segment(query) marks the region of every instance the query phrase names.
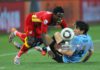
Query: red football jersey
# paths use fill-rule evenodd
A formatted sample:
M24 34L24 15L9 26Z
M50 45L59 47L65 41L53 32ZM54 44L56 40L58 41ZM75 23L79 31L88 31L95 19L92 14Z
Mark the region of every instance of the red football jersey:
M48 28L48 25L52 23L51 21L52 19L53 14L51 12L45 11L42 11L38 12L29 14L27 18L26 18L24 31L25 31L27 35L34 36L35 36L36 33L36 37L41 37L42 32L43 33L46 33ZM39 27L35 28L34 25L36 23L32 22L32 15L36 15L37 17L38 18L42 20L42 21ZM67 24L64 20L63 18L60 24L62 28L68 27L67 26Z
M41 22L32 22L32 15L35 15L32 13L28 15L25 21L24 30L27 36L31 36L40 38L42 33L41 26ZM38 24L38 26L35 25Z
M36 17L40 18L42 21L42 30L45 34L47 32L48 26L48 25L52 23L51 19L52 21L52 16L53 16L52 12L46 11L41 11L39 12L34 13L38 16ZM67 27L67 24L63 18L61 22L59 25L63 28Z

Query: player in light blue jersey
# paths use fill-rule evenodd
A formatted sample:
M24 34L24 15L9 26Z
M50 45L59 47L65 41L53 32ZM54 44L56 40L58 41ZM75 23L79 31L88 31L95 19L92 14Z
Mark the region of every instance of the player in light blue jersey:
M53 40L51 44L50 45L49 44L50 48L47 47L47 49L45 49L50 51L51 50L54 54L55 56L53 58L55 61L65 63L72 63L81 62L85 62L89 59L93 52L94 48L93 47L93 43L91 39L91 38L87 33L89 29L88 23L87 25L85 22L81 21L77 21L75 27L74 31L75 33L75 37L69 41L67 45L65 46L69 46L69 49L65 50L67 49L55 48L57 49L54 48L55 44L55 42L56 42L54 37L52 38ZM67 41L63 41L59 43L60 44L57 44L61 46L62 44L62 42L66 42Z
M93 50L93 44L91 39L89 35L83 35L85 34L81 35L82 34L75 36L70 42L71 48L70 48L73 53L72 52L72 56L65 55L63 56L63 60L65 63L70 62L75 63L76 62L80 62L84 61L85 63L86 59L85 60L86 56L90 53L88 52L92 52ZM78 28L74 29L77 30L77 29Z

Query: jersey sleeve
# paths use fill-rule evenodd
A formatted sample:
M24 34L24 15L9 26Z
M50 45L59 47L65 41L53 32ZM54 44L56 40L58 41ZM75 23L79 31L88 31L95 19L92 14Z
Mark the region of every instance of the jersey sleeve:
M68 26L64 19L63 18L61 23L62 24L60 24L62 28L64 28L68 27Z

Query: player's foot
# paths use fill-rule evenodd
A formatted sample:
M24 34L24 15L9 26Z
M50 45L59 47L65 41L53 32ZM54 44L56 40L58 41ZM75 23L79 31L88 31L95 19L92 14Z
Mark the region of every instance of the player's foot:
M9 36L9 42L10 44L15 36L13 32L11 32L11 34Z
M42 50L43 50L43 54L48 53L48 55L52 57L53 59L55 56L55 55L51 50L47 50L47 47L43 47Z
M46 55L46 51L42 50L44 49L38 46L37 46L35 47L34 48L34 49L40 52L41 52L41 53L44 57Z
M20 64L20 58L16 57L14 59L14 64Z
M15 36L14 33L16 31L18 31L14 28L11 29L11 34L9 36L9 42L10 44Z
M15 41L14 40L13 45L18 49L20 49L22 45Z
M46 55L46 51L43 51L42 49L41 53L44 57Z
M42 54L44 57L46 55L47 51L46 47L42 47L41 55Z
M18 30L15 28L13 28L12 27L11 32L14 32Z

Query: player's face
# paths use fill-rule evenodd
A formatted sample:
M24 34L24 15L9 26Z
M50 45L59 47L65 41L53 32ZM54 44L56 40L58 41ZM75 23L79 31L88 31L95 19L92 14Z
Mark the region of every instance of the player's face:
M75 35L78 35L83 34L83 30L82 32L78 27L76 28L75 26L74 31Z
M54 19L55 19L57 23L61 23L61 21L64 15L64 13L56 13L58 14L54 15Z

